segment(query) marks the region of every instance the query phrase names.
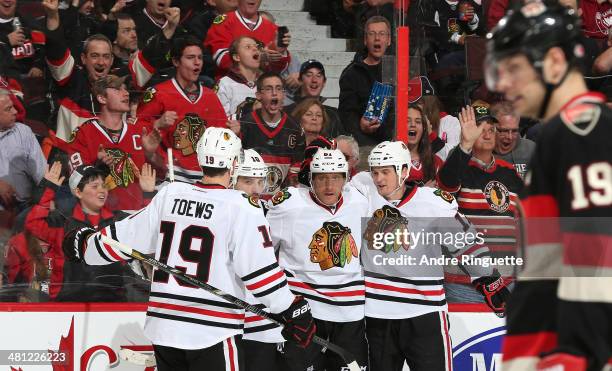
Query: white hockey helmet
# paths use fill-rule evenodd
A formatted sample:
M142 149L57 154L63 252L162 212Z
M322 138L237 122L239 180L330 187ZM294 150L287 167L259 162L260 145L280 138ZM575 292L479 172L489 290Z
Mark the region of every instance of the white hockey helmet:
M207 128L197 144L197 157L199 165L203 167L222 168L230 169L233 174L234 165L240 165L243 160L243 154L241 141L231 130L224 128L210 127Z
M252 149L244 150L244 160L237 168L233 175L232 179L232 183L235 185L239 176L248 177L265 178L267 175L268 168L263 159L259 154L259 153Z
M310 163L310 175L312 179L312 174L321 173L344 173L346 179L348 179L349 171L348 163L343 153L337 149L329 149L319 148L315 154L314 154Z
M400 184L404 182L401 177L403 165L407 166L408 172L410 172L411 160L410 152L406 144L400 141L384 141L373 148L368 157L368 162L370 169L373 167L394 166Z

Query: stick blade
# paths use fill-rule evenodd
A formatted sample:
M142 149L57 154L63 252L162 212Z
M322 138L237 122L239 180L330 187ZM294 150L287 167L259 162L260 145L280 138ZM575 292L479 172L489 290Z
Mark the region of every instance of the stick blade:
M359 364L355 361L348 363L347 365L350 371L361 371L361 366L360 368Z
M137 365L149 367L155 366L156 362L154 356L145 354L138 352L134 351L130 349L122 348L124 349L119 350L119 355L121 359L130 363Z

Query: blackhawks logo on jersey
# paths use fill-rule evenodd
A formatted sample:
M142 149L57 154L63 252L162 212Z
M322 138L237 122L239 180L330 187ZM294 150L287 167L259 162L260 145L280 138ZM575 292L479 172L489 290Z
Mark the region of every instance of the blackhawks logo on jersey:
M259 202L259 198L256 196L250 196L246 194L243 193L242 196L247 199L248 203L257 208L261 208L261 206Z
M291 197L291 195L288 191L287 189L283 189L274 194L271 199L272 205L275 206L280 204Z
M499 213L503 213L509 209L510 203L510 197L509 192L506 186L502 183L498 181L491 181L485 186L484 193L488 204L490 209Z
M109 190L119 187L127 187L135 181L135 172L134 165L128 154L120 149L105 149L105 152L112 158L112 162L110 166L110 173L105 182Z
M335 267L341 268L350 263L353 257L358 258L358 253L357 246L351 234L351 230L337 222L324 222L322 227L314 233L311 241L308 247L310 250L310 260L314 263L318 263L322 271Z
M178 123L174 131L173 136L174 143L173 148L181 151L183 156L191 155L195 153L197 144L200 138L206 129L206 122L200 118L196 113L187 113L183 119Z
M71 143L75 140L79 130L80 126L79 126L72 130L72 131L69 138L68 137L67 143Z
M213 24L217 25L222 23L226 20L227 16L223 14L224 15L219 15L214 18L213 23Z
M452 203L454 199L453 195L446 191L444 191L440 189L436 189L434 192L435 195L440 197L445 201L449 203Z
M403 231L407 231L408 227L408 220L402 216L399 210L390 206L386 205L376 210L368 221L366 229L363 236L364 240L368 241L368 248L383 251L384 253L397 252L402 247L407 251L410 247L409 241L398 240L394 238L394 242L389 244L384 241L383 236L390 234L396 235L397 231L403 235Z
M156 89L153 87L151 87L145 90L142 100L143 98L143 103L148 103L152 101L156 92Z

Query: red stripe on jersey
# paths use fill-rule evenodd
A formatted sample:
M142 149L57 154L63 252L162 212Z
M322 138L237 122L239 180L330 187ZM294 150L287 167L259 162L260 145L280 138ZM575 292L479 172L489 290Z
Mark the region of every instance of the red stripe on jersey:
M274 138L283 128L287 120L287 115L283 113L280 121L276 128L272 128L262 122L256 112L257 111L252 111L252 115L257 125L261 131L265 135L270 139Z
M511 360L515 358L526 357L539 357L540 353L552 351L557 346L557 335L553 332L543 332L545 331L528 334L518 335L507 335L505 336L502 348L503 356L504 361Z
M97 117L89 111L80 106L72 100L68 98L63 98L65 99L61 99L59 103L63 106L67 108L70 112L81 118L83 118L87 119Z
M410 200L416 193L418 187L415 186L409 194L399 203L398 202L397 208L398 208L410 201Z
M70 56L71 55L69 49L67 49L64 55L61 59L57 60L53 60L47 59L47 62L52 65L56 67L58 67L65 63Z
M522 205L524 210L525 217L559 217L559 210L557 202L552 195L536 195L534 196L530 196L526 198L522 201Z
M234 349L231 342L231 339L226 339L226 340L228 347L228 354L229 358L230 366L231 371L235 371L236 367L235 368L234 357Z
M313 288L307 284L302 282L290 281L289 284L291 286L303 288L309 290L314 291L322 295L330 297L342 297L357 296L361 296L365 295L365 290L352 290L346 291L324 292L320 291Z
M398 287L385 284L370 282L366 281L365 286L371 288L397 292L408 294L416 294L424 296L438 296L444 294L444 289L434 290L424 290L405 288Z
M123 261L126 259L124 259L117 254L115 252L113 248L105 243L101 241L103 243L102 244L111 257L119 261ZM101 232L102 235L107 236L105 229L102 229Z
M489 205L486 201L484 202L475 202L477 203L471 202L464 202L460 200L458 200L458 205L460 209L473 209L484 210L488 210L490 209Z
M542 244L547 243L559 243L561 240L561 235L558 220L553 218L527 218L525 221L526 236L528 245Z
M266 319L260 316L247 316L245 319L245 323L257 322L258 321L266 320Z
M233 319L244 319L245 315L243 314L229 313L211 310L199 308L190 307L181 305L166 303L156 302L151 301L147 304L151 307L180 311L184 312L204 315L222 318Z
M32 30L31 33L31 39L32 43L45 45L44 44L46 43L46 36L43 32L35 30Z
M563 243L565 247L563 253L563 262L568 265L575 266L598 267L612 267L612 236L599 234L591 234L572 232L573 233L563 232Z
M274 281L284 277L284 272L282 271L278 271L278 272L262 280L252 284L248 285L246 285L246 288L250 290L254 290L266 285Z
M482 192L467 192L462 190L457 194L457 198L461 198L478 199L485 199L484 193Z

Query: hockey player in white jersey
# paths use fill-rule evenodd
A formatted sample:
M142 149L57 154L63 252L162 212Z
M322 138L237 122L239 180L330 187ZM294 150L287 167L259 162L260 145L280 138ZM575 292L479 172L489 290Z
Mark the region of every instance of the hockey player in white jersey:
M198 143L197 154L203 173L202 181L195 184L171 183L160 191L147 207L133 215L94 234L92 229L77 229L64 243L64 251L68 259L81 260L90 265L102 265L130 259L120 251L101 242L100 236L105 235L149 254L155 253L155 258L236 297L244 299L245 287L274 313L280 313L287 323L283 330L284 337L305 347L310 343L316 330L306 300L289 292L285 275L278 265L270 242L269 225L259 208L251 204L244 193L227 188L234 170L239 163L242 154L240 141L230 130L223 128L208 128ZM235 371L244 369L241 339L245 315L244 310L222 300L210 293L179 281L165 272L156 270L153 277L144 333L153 343L158 370L188 370Z
M317 325L317 335L330 340L352 353L362 367L367 365L367 346L365 336L364 311L364 280L359 258L361 243L361 222L367 211L367 199L351 187L345 187L348 177L348 164L341 151L319 148L310 162L310 188L290 188L279 191L269 202L267 217L270 223L273 243L279 250L279 265L285 270L291 291L308 299ZM341 371L345 369L345 363L337 356L329 351L322 353L320 347L313 346L300 353L292 344L286 344L284 350L289 369L302 371L311 370Z
M281 334L281 327L253 313L246 312L243 340L246 370L285 371L286 367L284 359L278 349L278 344L285 341ZM232 177L233 188L246 193L251 204L260 208L261 212L265 214L264 204L258 197L265 190L266 184L267 166L261 156L254 149L246 149L244 153L244 161L237 168ZM246 301L261 308L266 307L246 289Z
M473 229L464 217L456 211L458 207L452 195L434 188L420 187L406 183L410 169L411 160L409 150L403 142L392 142L386 141L376 146L371 152L368 159L370 172L362 172L353 177L351 184L368 198L370 219L365 233L361 259L364 266L366 297L365 312L371 371L400 371L405 361L412 371L433 371L452 370L452 352L450 340L446 301L443 286L443 264L422 265L418 257L434 258L442 256L441 246L409 241L409 246L403 238L384 241L384 233L392 233L396 230L464 233ZM490 304L494 303L498 310L503 310L503 296L507 294L507 289L501 284L493 291L489 284L500 283L499 277L491 277L492 270L475 266L468 271L482 292L486 292ZM446 246L452 256L458 257L463 254L479 256L488 252L486 247L477 244ZM376 263L387 257L397 257L401 255L414 257L416 263L399 267Z

